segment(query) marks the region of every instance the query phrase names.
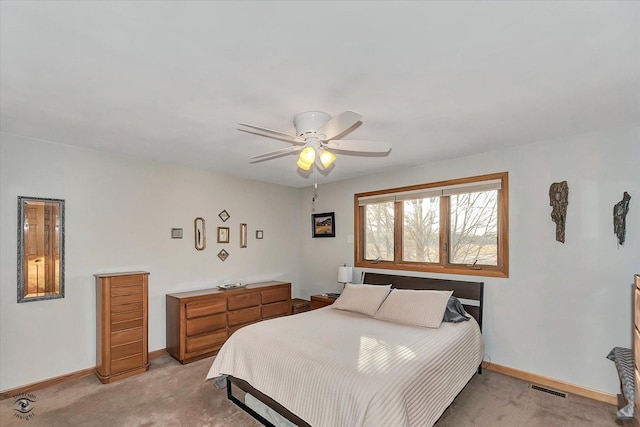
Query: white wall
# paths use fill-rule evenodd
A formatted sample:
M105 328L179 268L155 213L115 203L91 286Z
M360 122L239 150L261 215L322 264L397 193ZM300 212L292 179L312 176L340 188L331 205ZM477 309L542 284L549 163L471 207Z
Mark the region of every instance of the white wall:
M631 310L630 287L633 273L640 273L640 126L511 148L503 151L432 163L359 179L319 185L315 212L336 212L336 238L311 239L312 190L280 187L182 167L117 157L109 154L0 134L0 391L95 366L95 296L93 273L141 269L150 271L150 351L165 347L164 295L170 292L209 287L225 279L257 280L266 279L292 280L294 297L339 290L336 266L346 263L353 265L353 193L508 170L510 181L510 278L486 278L484 328L487 354L493 362L613 394L618 388L614 365L604 357L614 345L631 346ZM16 304L16 204L18 195L62 198L66 200L66 298L57 300ZM565 245L557 242L547 197L550 183L567 179L570 192ZM626 190L632 197L627 222L627 243L618 249L613 231L612 210ZM207 219L207 250L200 252L193 250L192 224L196 215ZM232 242L226 246L215 243L215 227L223 224L216 216L223 208L229 211ZM249 223L249 248L240 250L237 242L239 222ZM170 227L184 227L184 240L170 240ZM232 254L224 264L214 256L223 246ZM265 240L255 241L255 229L265 230ZM439 275L444 278L474 280L478 277ZM22 166L28 163L35 165L27 172Z
M299 251L290 239L300 230L297 190L177 166L137 160L60 144L38 141L0 134L0 390L5 390L95 366L95 288L93 274L120 271L145 270L150 272L149 299L149 351L165 348L165 293L212 287L226 279L249 281L271 279L292 281L294 297L299 293L297 286ZM66 199L66 256L65 299L16 304L17 199L18 195ZM193 221L198 215L206 219L207 249L201 252L194 250ZM231 243L216 244L216 226L230 226ZM239 248L239 226L241 222L249 224L248 248ZM185 231L183 240L171 240L171 227L181 227ZM222 247L231 254L224 263L215 256ZM225 224L216 216L225 208L231 217ZM264 240L255 240L255 229L264 229Z
M319 184L316 212L336 212L336 239L314 239L310 238L311 189L300 190L301 251L303 263L300 280L303 295L340 289L336 282L337 266L345 262L353 266L354 246L348 236L353 234L353 194L360 192L504 171L509 171L510 223L510 278L485 278L484 331L487 357L496 363L609 393L617 393L618 382L613 363L605 358L613 346L631 346L631 284L634 273L640 273L640 127L632 127L538 143L474 156L410 167L403 170L335 183ZM565 245L555 241L555 224L551 221L548 194L550 183L568 180L569 194ZM612 212L614 204L622 199L624 190L632 195L627 220L627 242L619 248L613 231ZM424 275L463 280L478 280L476 276ZM360 270L356 270L354 281L358 281Z

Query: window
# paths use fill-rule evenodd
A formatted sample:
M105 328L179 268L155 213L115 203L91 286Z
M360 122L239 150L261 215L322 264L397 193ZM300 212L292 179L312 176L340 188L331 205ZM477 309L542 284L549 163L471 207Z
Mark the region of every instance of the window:
M501 277L508 277L508 172L500 173L406 187L383 190L355 195L356 213L355 229L356 241L356 267L406 270Z

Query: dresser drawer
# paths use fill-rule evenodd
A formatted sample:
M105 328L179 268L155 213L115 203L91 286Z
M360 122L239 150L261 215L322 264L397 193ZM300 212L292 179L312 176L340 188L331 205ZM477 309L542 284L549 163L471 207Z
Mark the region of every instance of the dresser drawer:
M114 296L132 294L136 293L141 294L143 291L143 287L142 283L132 285L125 285L117 287L111 287L111 293L112 297Z
M137 318L139 319L135 319L119 322L112 322L111 327L111 331L114 332L129 329L135 328L144 326L143 325L143 319L141 318Z
M114 313L121 313L126 312L139 311L143 310L144 306L144 302L142 301L137 302L122 304L113 305L109 308L113 316Z
M226 310L226 298L217 298L206 301L197 302L191 303L186 304L186 317L191 318L219 313L224 313Z
M260 305L260 295L256 292L252 292L254 293L249 293L238 295L228 297L228 310L235 310L244 308L257 306Z
M261 310L259 306L233 311L228 311L228 322L229 326L232 326L252 322L260 320L261 314Z
M276 302L278 303L267 304L262 306L262 318L268 318L275 317L290 314L291 309L290 308L290 304L288 301Z
M118 312L111 312L111 323L114 324L120 322L137 319L142 319L143 315L143 310L142 309L138 310Z
M218 348L224 343L227 338L227 333L226 329L222 331L191 337L186 338L186 353L193 353L202 350L210 350L212 351Z
M226 313L218 313L218 314L190 319L187 320L186 325L186 332L187 336L191 336L199 334L204 332L213 331L220 329L226 328L227 324L226 319Z
M120 372L123 372L134 369L139 368L143 365L143 356L141 353L132 356L116 360L112 360L111 366L112 374Z
M111 296L112 311L115 305L130 303L134 303L138 302L142 303L143 299L143 295L141 291L140 293L128 294Z
M137 341L130 343L126 344L112 347L111 350L111 356L113 360L119 359L127 357L138 354L142 354L143 350L143 341Z
M290 295L290 290L286 287L282 287L276 289L261 291L262 299L262 304L267 304L275 302L288 300Z
M110 279L111 288L120 287L130 285L139 285L143 283L145 275L139 274L135 275L131 275L113 276Z
M138 328L130 329L111 333L111 347L115 346L130 343L136 341L141 341L143 338L143 327Z

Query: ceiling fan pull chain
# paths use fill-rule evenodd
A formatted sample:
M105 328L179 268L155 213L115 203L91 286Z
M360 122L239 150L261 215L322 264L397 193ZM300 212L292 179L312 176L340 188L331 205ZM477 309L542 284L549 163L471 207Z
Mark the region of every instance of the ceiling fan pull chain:
M312 171L313 183L313 188L312 207L312 212L315 212L315 202L317 198L317 190L316 171L314 167Z

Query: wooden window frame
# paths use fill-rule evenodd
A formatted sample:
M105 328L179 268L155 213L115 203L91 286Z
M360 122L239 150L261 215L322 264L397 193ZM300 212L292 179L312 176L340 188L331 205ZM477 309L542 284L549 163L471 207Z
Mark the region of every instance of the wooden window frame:
M354 194L355 266L361 268L415 271L448 274L509 278L509 227L508 172L496 173L403 187ZM447 250L449 243L449 196L440 196L440 259L438 263L402 262L402 243L403 205L402 201L395 201L394 218L394 261L372 261L364 259L364 206L359 206L359 198L412 191L424 190L432 188L466 184L501 179L501 188L498 194L498 265L475 267L449 263Z

